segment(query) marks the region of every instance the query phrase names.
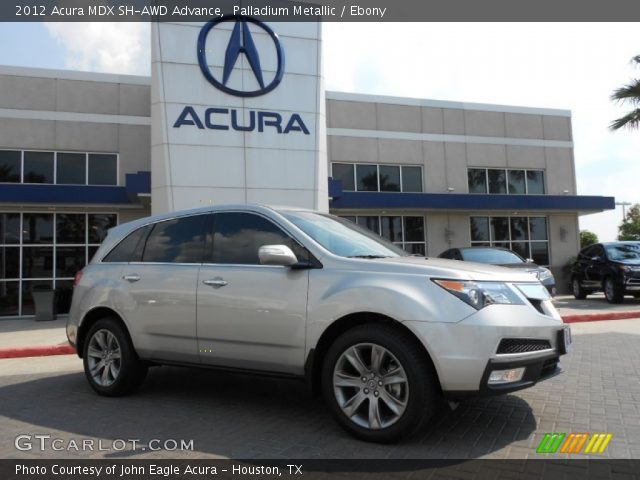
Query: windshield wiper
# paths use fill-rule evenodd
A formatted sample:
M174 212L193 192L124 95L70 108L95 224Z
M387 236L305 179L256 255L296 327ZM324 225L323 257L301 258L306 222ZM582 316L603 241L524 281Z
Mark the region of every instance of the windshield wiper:
M389 256L372 254L364 254L360 255L354 255L347 257L350 258L354 258L373 259L386 258L390 258Z

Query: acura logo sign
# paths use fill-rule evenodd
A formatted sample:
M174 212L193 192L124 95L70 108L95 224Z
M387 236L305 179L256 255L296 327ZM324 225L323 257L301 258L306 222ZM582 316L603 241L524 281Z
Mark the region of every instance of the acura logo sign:
M240 15L233 15L207 22L200 31L197 44L197 53L199 66L205 78L218 89L232 95L243 97L254 97L266 94L278 86L282 79L284 72L284 52L278 36L268 25L252 17ZM222 78L216 78L208 64L206 47L207 37L211 30L225 22L235 22L233 29L224 54L224 65ZM274 77L267 85L265 82L259 54L250 29L249 24L255 25L268 34L274 44L277 57L277 69ZM255 90L241 90L229 87L227 84L240 56L244 55L260 88ZM222 52L216 51L212 54L221 56Z

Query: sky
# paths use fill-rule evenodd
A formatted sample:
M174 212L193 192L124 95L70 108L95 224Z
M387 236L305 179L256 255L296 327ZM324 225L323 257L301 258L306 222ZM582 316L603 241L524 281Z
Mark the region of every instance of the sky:
M640 203L640 131L609 131L608 124L626 112L625 108L608 100L612 91L640 75L640 69L630 65L630 59L640 53L637 23L495 23L334 23L323 24L324 74L328 90L444 100L565 109L572 111L574 150L579 194L615 196L617 202ZM143 23L13 23L0 27L0 44L12 47L0 49L0 64L129 74L150 75L150 27ZM579 228L594 231L603 240L614 240L623 214L619 207L614 211L582 216Z

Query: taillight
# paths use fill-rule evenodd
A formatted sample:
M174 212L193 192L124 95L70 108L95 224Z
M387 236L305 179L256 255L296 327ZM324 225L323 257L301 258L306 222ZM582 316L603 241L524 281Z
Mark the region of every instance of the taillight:
M76 272L75 277L74 275L73 287L75 287L80 283L82 276L83 273L81 269L80 271Z

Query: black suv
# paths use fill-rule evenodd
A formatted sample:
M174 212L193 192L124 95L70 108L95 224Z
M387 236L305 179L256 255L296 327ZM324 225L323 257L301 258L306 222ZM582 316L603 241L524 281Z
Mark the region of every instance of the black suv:
M640 241L628 241L626 242L608 242L591 245L581 250L575 263L572 268L571 280L573 293L576 299L584 299L587 295L597 291L604 291L608 303L622 303L625 294L630 294L636 297L640 297Z

